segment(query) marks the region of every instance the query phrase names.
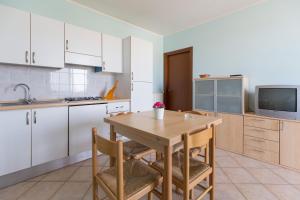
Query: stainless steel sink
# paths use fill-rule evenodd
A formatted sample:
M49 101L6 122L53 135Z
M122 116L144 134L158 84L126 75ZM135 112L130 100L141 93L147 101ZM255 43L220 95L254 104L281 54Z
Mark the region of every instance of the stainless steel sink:
M0 103L0 106L15 106L28 105L32 105L47 104L63 103L66 101L62 100L35 100L32 102L28 102L24 101L14 102Z

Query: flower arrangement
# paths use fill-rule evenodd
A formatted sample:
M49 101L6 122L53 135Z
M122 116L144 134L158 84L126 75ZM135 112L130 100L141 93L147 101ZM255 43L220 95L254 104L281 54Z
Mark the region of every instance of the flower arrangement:
M154 115L156 119L161 120L165 117L164 116L165 104L162 102L157 102L153 104L154 114L156 115Z
M165 108L165 104L162 102L156 102L155 104L154 102L153 108Z

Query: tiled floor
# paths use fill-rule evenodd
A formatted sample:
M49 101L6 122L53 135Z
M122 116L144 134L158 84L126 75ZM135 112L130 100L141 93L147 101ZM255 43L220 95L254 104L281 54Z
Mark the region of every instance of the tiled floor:
M254 160L246 157L221 150L217 150L216 161L217 161L216 176L216 200L274 200L278 199L287 200L300 200L300 173ZM73 165L32 179L4 189L0 190L0 200L16 200L14 199L27 200L88 200L92 200L91 179L91 161L87 160ZM108 158L104 156L99 157L101 167L104 168L108 166ZM175 200L182 199L180 195L174 192L173 196ZM104 192L101 193L103 199L106 199ZM196 196L201 191L195 190ZM210 199L208 197L204 199Z

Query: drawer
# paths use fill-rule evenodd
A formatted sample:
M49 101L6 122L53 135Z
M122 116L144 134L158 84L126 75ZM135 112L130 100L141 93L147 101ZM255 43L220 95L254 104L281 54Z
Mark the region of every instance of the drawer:
M117 102L115 103L108 103L107 106L107 112L108 114L112 113L123 112L128 112L130 111L130 107L129 102Z
M264 118L256 117L245 116L244 119L244 125L247 126L255 127L260 128L272 130L278 131L279 129L279 120L268 119Z
M244 150L244 154L250 157L260 160L276 164L279 164L279 153L272 152L270 151L260 150L254 147L249 146L245 145Z
M244 139L244 145L245 145L257 148L261 150L265 150L274 152L278 153L279 151L279 142L277 142L266 140L259 138L257 138L249 136L245 136Z
M268 140L277 141L279 141L279 131L275 131L271 130L258 128L254 127L244 126L244 135L260 138Z

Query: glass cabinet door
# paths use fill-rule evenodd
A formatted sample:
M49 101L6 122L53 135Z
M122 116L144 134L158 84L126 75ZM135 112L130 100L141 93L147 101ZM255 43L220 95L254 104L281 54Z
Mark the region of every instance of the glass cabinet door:
M217 80L217 112L234 113L235 113L239 114L243 112L242 109L243 94L242 90L243 84L242 79L228 79L224 80Z
M199 80L195 81L195 109L199 109L213 112L215 111L214 100L215 100L214 96L215 91L214 86L214 80Z

